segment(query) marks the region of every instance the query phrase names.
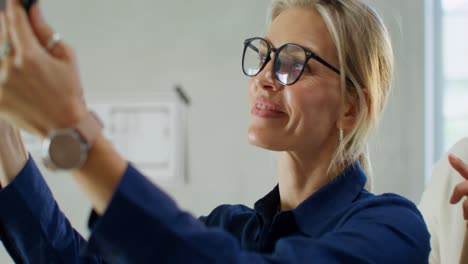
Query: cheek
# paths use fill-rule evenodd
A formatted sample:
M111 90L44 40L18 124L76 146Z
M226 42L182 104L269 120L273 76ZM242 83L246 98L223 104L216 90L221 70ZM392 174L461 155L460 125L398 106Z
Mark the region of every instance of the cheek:
M252 105L254 98L256 88L254 78L250 78L248 82L248 87L247 85L248 91L249 101L250 105Z
M315 84L304 82L290 90L287 94L287 98L290 102L290 104L295 121L300 123L308 128L310 127L327 126L337 120L339 111L340 101L340 94L339 89L335 86L313 83Z

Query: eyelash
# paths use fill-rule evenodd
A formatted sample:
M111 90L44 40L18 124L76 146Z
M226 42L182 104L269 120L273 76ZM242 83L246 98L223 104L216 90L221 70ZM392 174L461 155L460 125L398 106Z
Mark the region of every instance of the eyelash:
M310 68L309 64L306 64L304 67L304 72L308 72L311 73L311 66Z

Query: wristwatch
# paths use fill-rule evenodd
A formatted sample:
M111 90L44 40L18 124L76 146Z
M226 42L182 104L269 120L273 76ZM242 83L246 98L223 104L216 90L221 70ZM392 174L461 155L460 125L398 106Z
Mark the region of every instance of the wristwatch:
M54 130L50 131L48 135L44 140L42 146L43 162L46 167L51 170L73 170L81 168L88 158L88 153L96 139L102 132L103 128L102 122L94 112L88 112L88 114L77 124L69 128Z

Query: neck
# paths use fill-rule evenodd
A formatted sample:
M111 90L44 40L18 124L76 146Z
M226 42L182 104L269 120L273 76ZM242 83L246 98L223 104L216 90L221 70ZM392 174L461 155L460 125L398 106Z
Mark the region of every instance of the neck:
M302 154L295 152L280 152L278 161L279 177L279 187L281 202L280 201L281 211L290 210L295 208L314 193L325 185L338 175L338 173L328 172L329 167L332 157L333 151L326 153L306 153ZM341 171L341 167L336 171Z

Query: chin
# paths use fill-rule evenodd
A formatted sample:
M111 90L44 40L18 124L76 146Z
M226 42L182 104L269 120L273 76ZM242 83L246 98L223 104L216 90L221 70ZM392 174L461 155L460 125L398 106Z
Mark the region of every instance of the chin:
M278 136L272 135L268 133L270 135L264 135L267 133L256 133L258 132L252 130L250 128L247 134L247 139L249 143L250 144L267 150L274 151L284 151L286 150L285 146L282 145L285 143L280 141L282 140L278 140Z

